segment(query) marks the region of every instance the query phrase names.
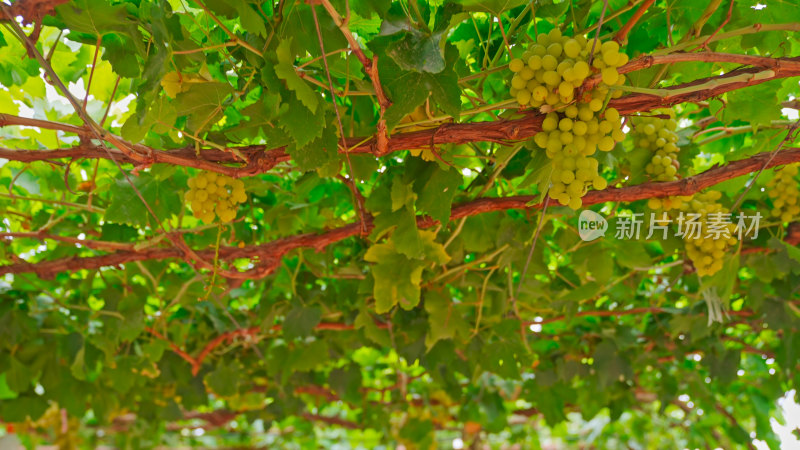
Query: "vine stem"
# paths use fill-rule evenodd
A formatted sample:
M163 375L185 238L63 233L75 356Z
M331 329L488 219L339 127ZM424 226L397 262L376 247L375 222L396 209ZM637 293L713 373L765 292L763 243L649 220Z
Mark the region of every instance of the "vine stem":
M213 268L211 280L209 287L203 300L207 300L214 288L217 274L218 270L219 258L219 252L221 239L222 229L222 224L220 223L217 227L217 233L214 251Z
M363 198L359 192L353 176L352 166L349 149L347 143L346 136L339 109L336 100L336 96L328 63L315 5L311 4L311 9L319 44L320 49L328 83L332 97L332 101L339 131L340 132L341 148L345 156L353 200L362 225L362 234L366 235L366 216Z
M776 58L708 52L644 56L628 63L619 70L624 73L645 69L657 64L686 61L707 62L725 62L758 66L751 68L739 68L724 74L658 90L638 92L613 100L608 104L624 114L648 111L689 101L697 101L717 96L723 93L777 79L800 76L800 58ZM201 149L199 158L192 148L163 151L140 145L134 145L142 154L129 155L105 146L100 148L87 141L73 148L35 151L0 149L0 157L23 162L75 157L96 158L111 158L124 162L138 164L145 153L149 163L165 163L212 171L236 178L268 172L278 164L292 160L283 147L271 148L265 145L235 147L251 161L246 164L234 166L219 163L237 163L237 157L224 151ZM444 144L463 144L473 142L493 142L505 144L511 141L528 139L540 131L542 115L531 110L522 112L524 118L465 123L448 123L435 128L393 135L387 142L381 142L380 135L347 138L350 153L370 153L380 157L392 152ZM0 115L0 125L27 125L86 134L86 129L70 125L6 115ZM589 88L601 80L592 76L584 85ZM502 103L480 107L472 112L485 108L498 108Z
M652 183L588 192L583 198L583 206L609 202L631 202L642 199L692 195L718 183L766 168L792 163L800 161L800 148L789 148L775 154L764 152L746 159L731 162L723 166L718 166L697 175L676 181ZM220 247L219 258L226 260L241 258L259 258L264 265L251 272L243 272L236 277L257 278L269 275L280 265L281 258L289 252L299 248L309 248L320 250L331 244L361 234L361 221L320 233L306 233L283 238L263 244L244 247ZM136 252L120 251L104 255L78 258L64 258L33 263L21 262L0 267L0 275L22 273L36 273L44 278L60 272L82 269L94 269L137 261L182 258L186 249L174 248L149 248ZM483 213L513 209L542 209L543 203L530 205L535 196L514 196L495 198L482 198L454 206L450 217L451 221ZM424 229L439 225L438 221L426 216L420 216L417 220L417 228ZM211 250L191 251L198 258L212 258L215 252ZM370 231L374 225L369 218L367 227Z
M603 7L598 21L596 33L593 41L591 50L588 61L589 66L591 66L593 61L596 45L599 39L602 26L604 22L604 18L608 5L608 0L603 0Z
M729 4L729 8L726 16L724 20L714 32L704 41L697 47L692 50L703 49L708 50L707 46L712 40L722 29L730 21L734 4L734 0L730 0Z
M550 198L549 195L546 195L544 201L537 226L534 234L532 243L524 266L520 276L520 279L517 286L516 293L518 295L522 286L526 274L533 256L538 238L542 228Z
M656 1L654 0L645 0L634 13L631 18L626 21L622 28L618 31L614 38L614 40L621 44L627 43L627 37L630 31L641 18L649 7Z
M360 47L349 27L346 19L341 16L332 5L329 0L319 0L331 17L344 36L353 52L362 64L367 75L371 81L377 97L380 109L380 118L377 125L376 142L376 151L381 155L387 153L388 141L388 131L384 115L386 109L392 104L386 95L379 79L377 63L377 55L371 61Z
M725 33L719 33L715 36L701 36L695 39L690 40L665 49L654 51L651 55L661 55L680 52L690 47L695 46L708 40L708 43L743 35L769 31L791 31L800 32L800 22L790 22L792 23L772 24L755 24L750 26L744 27Z
M201 0L192 0L200 6L203 10L223 31L227 35L238 45L250 51L259 56L263 56L260 52L248 43L240 38L223 24L219 18L211 12Z

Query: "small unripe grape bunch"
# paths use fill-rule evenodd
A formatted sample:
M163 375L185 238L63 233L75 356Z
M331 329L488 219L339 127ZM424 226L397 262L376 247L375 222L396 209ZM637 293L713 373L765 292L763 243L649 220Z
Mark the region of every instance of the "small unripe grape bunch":
M798 186L800 183L796 178L800 167L800 163L788 165L776 170L775 175L767 184L768 192L768 196L771 200L772 205L771 216L777 218L782 222L789 222L800 215L800 192Z
M185 199L190 204L195 217L204 222L212 223L217 216L221 222L230 222L235 219L238 205L247 200L244 184L241 180L218 174L214 172L202 172L194 177L189 179L187 183L189 190L186 194Z
M545 150L546 154L553 162L549 195L560 203L573 209L579 209L582 205L582 198L591 187L597 190L604 190L609 183L599 173L599 163L593 156L598 150L606 152L611 151L625 136L621 129L621 118L617 109L609 108L601 112L602 102L577 103L567 106L562 113L549 112L542 123L542 131L534 135L534 142Z
M628 56L620 51L619 45L615 41L597 42L580 35L575 37L563 36L557 28L547 33L538 34L536 44L524 52L521 58L514 58L508 65L512 73L510 93L521 106L539 107L545 104L558 107L572 103L576 96L576 90L594 71L601 73L602 81L597 87L607 93L609 86L625 84L625 77L618 72L617 68L628 62ZM594 44L594 55L590 64L590 55ZM620 96L623 91L614 91L614 96Z
M711 276L720 270L724 263L724 257L728 249L737 243L736 232L736 224L730 223L721 225L727 229L729 236L725 238L724 234L717 236L709 232L709 214L729 212L726 208L717 201L721 198L721 191L709 191L705 193L695 194L691 200L684 202L679 209L685 213L693 213L700 214L700 232L691 236L683 235L687 255L692 262L699 276Z
M632 118L634 143L638 147L646 149L654 153L651 160L645 168L646 173L653 179L657 181L673 181L678 179L677 173L680 166L677 157L680 148L677 146L678 136L676 132L677 124L672 110L655 112L661 114L669 114L671 118L667 119L656 117L639 116Z

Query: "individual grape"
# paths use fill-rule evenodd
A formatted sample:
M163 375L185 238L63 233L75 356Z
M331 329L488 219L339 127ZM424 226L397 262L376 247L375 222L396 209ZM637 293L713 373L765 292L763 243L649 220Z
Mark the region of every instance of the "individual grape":
M531 69L528 67L524 67L520 70L519 75L522 79L526 81L530 80L534 78L535 72Z
M536 55L534 54L529 57L527 61L528 65L529 68L535 71L536 71L542 67L542 58L540 55Z
M553 71L557 68L558 62L557 58L554 55L547 54L542 57L542 69L546 71Z
M526 105L530 102L531 98L531 93L526 90L522 90L517 93L516 97L517 101L520 105Z
M598 175L593 178L592 183L592 187L596 190L602 190L606 189L608 185L608 181L604 178ZM596 170L595 168L595 172L596 174Z
M558 86L561 81L561 77L556 71L552 70L547 70L543 75L543 81L549 86Z
M613 137L609 136L604 136L598 143L598 148L602 151L611 151L614 147L616 143Z
M617 82L619 75L615 67L607 67L602 69L602 81L609 85L613 85Z
M525 88L527 84L526 80L524 80L521 76L517 75L512 78L511 82L511 86L515 89L520 90Z
M557 58L557 57L561 56L563 49L562 45L558 42L557 42L550 44L547 48L547 53Z
M581 50L581 46L576 39L569 39L563 44L563 49L566 56L573 59L577 58Z

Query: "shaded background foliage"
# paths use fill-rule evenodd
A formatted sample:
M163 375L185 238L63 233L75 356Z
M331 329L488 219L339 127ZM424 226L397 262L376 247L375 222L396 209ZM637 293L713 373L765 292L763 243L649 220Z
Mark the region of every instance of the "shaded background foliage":
M756 240L746 239L728 255L725 269L710 279L697 279L678 239L580 241L575 211L547 206L534 245L550 164L529 138L540 130L541 115L508 101L508 60L555 26L568 33L619 39L630 57L628 93L614 103L625 115L673 105L680 121L681 182L648 183L642 168L650 156L627 140L600 160L609 189L587 195L585 204L608 217L648 211L645 199L714 187L729 207L752 181L740 210L768 215L771 205L762 188L774 175L758 169L800 161L789 135L799 76L798 2L591 1L320 1L53 1L4 3L0 39L0 171L2 223L0 258L0 419L29 443L57 441L63 445L141 447L163 444L326 446L338 441L368 447L400 443L413 447L518 443L531 448L553 439L567 446L694 446L749 447L753 437L778 445L769 422L777 398L798 385L800 233L796 225L765 221ZM198 222L183 203L187 180L201 168L243 178L249 197L233 223L220 226ZM723 321L710 323L704 287L717 286L728 312ZM421 106L423 119L406 119Z

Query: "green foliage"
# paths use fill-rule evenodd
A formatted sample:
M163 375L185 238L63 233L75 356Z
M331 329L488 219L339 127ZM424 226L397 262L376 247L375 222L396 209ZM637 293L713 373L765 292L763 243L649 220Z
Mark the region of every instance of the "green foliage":
M277 2L205 0L71 1L50 9L50 1L20 0L13 5L35 5L43 23L0 21L0 420L0 441L13 432L29 447L50 444L65 448L238 447L325 448L337 445L366 448L450 448L457 437L468 448L552 448L749 447L752 434L776 448L780 443L770 424L779 397L800 386L800 257L796 202L797 169L755 169L734 178L717 167L782 147L775 158L797 158L797 138L789 133L800 93L793 59L743 70L740 55L779 58L800 56L796 2L735 2L729 19L726 2L707 15L707 2L655 2L636 20L625 40L617 34L645 2L609 1L601 24L602 2L493 0ZM612 61L667 54L683 61L626 72L626 82L587 91L568 86L582 105L595 97L591 116L567 124L611 121L628 127L596 154L584 207L608 219L606 236L590 242L580 239L580 212L559 205L552 187L579 172L547 145L561 120L579 110L521 107L510 91L513 71L521 76L543 34L587 37L580 48L590 47L598 25L601 42L622 39L620 50L595 55ZM715 252L675 236L646 238L649 215L676 203L654 181L702 177L715 169L711 188L685 202L714 197L721 210L763 215L759 234ZM221 226L218 211L195 206L189 185L212 171L243 180ZM633 214L644 214L641 237L615 237L615 228ZM48 72L50 68L97 127L85 124ZM645 170L662 147L673 169ZM665 137L646 133L642 124L664 122ZM38 42L29 47L14 26ZM368 67L350 47L349 37L359 48ZM337 23L328 8L334 8L346 22ZM648 149L632 137L647 134ZM547 201L545 212L530 207Z

